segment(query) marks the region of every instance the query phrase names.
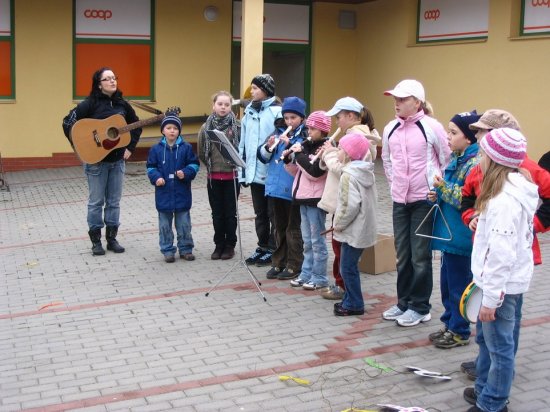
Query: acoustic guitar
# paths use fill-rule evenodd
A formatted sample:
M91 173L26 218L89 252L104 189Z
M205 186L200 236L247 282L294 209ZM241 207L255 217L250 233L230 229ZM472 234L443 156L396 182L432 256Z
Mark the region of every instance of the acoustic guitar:
M73 125L70 135L75 151L83 163L91 164L97 163L102 160L113 150L127 146L131 140L130 131L145 126L153 124L160 121L167 115L179 115L181 111L179 107L172 107L165 112L154 117L127 124L123 116L118 114L109 117L105 119L93 119L87 118L79 120Z

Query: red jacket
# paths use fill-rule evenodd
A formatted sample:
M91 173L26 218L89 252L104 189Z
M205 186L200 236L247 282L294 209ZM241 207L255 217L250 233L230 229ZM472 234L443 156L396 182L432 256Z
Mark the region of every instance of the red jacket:
M534 226L535 234L532 247L533 251L534 265L542 264L541 254L538 240L536 233L547 232L550 228L550 173L530 159L527 156L520 167L525 169L530 172L532 180L538 187L538 191L539 197L542 202L535 215L534 220ZM468 226L475 212L474 208L475 200L479 194L482 177L482 173L480 164L471 169L462 189L462 200L461 205L462 221Z

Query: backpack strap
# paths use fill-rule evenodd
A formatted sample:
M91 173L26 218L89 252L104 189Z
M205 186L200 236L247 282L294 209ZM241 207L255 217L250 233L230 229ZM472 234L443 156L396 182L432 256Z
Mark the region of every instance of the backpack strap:
M420 120L414 122L421 131L424 137L426 142L428 141L426 133L424 128ZM388 136L388 141L396 129L400 126L400 123L398 122L397 121L395 125L389 133Z

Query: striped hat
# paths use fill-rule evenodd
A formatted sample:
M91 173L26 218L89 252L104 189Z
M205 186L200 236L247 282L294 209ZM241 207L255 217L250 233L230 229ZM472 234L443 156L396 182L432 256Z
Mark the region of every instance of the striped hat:
M329 133L331 128L331 117L328 117L324 111L313 111L308 117L306 121L306 126L320 130L323 132Z
M499 164L512 168L518 168L526 157L526 139L521 132L511 128L501 128L499 129L494 129L487 134L480 142L480 146L490 159Z
M180 134L181 134L182 123L179 117L171 114L164 117L161 123L160 129L162 133L166 125L169 124L175 125L178 129Z

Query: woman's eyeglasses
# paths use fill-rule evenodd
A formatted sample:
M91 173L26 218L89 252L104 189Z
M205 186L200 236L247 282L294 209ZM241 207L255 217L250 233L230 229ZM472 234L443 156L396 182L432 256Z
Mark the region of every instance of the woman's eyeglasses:
M109 81L107 82L113 81L117 81L117 77L116 76L114 77L107 77L100 80L102 82Z

